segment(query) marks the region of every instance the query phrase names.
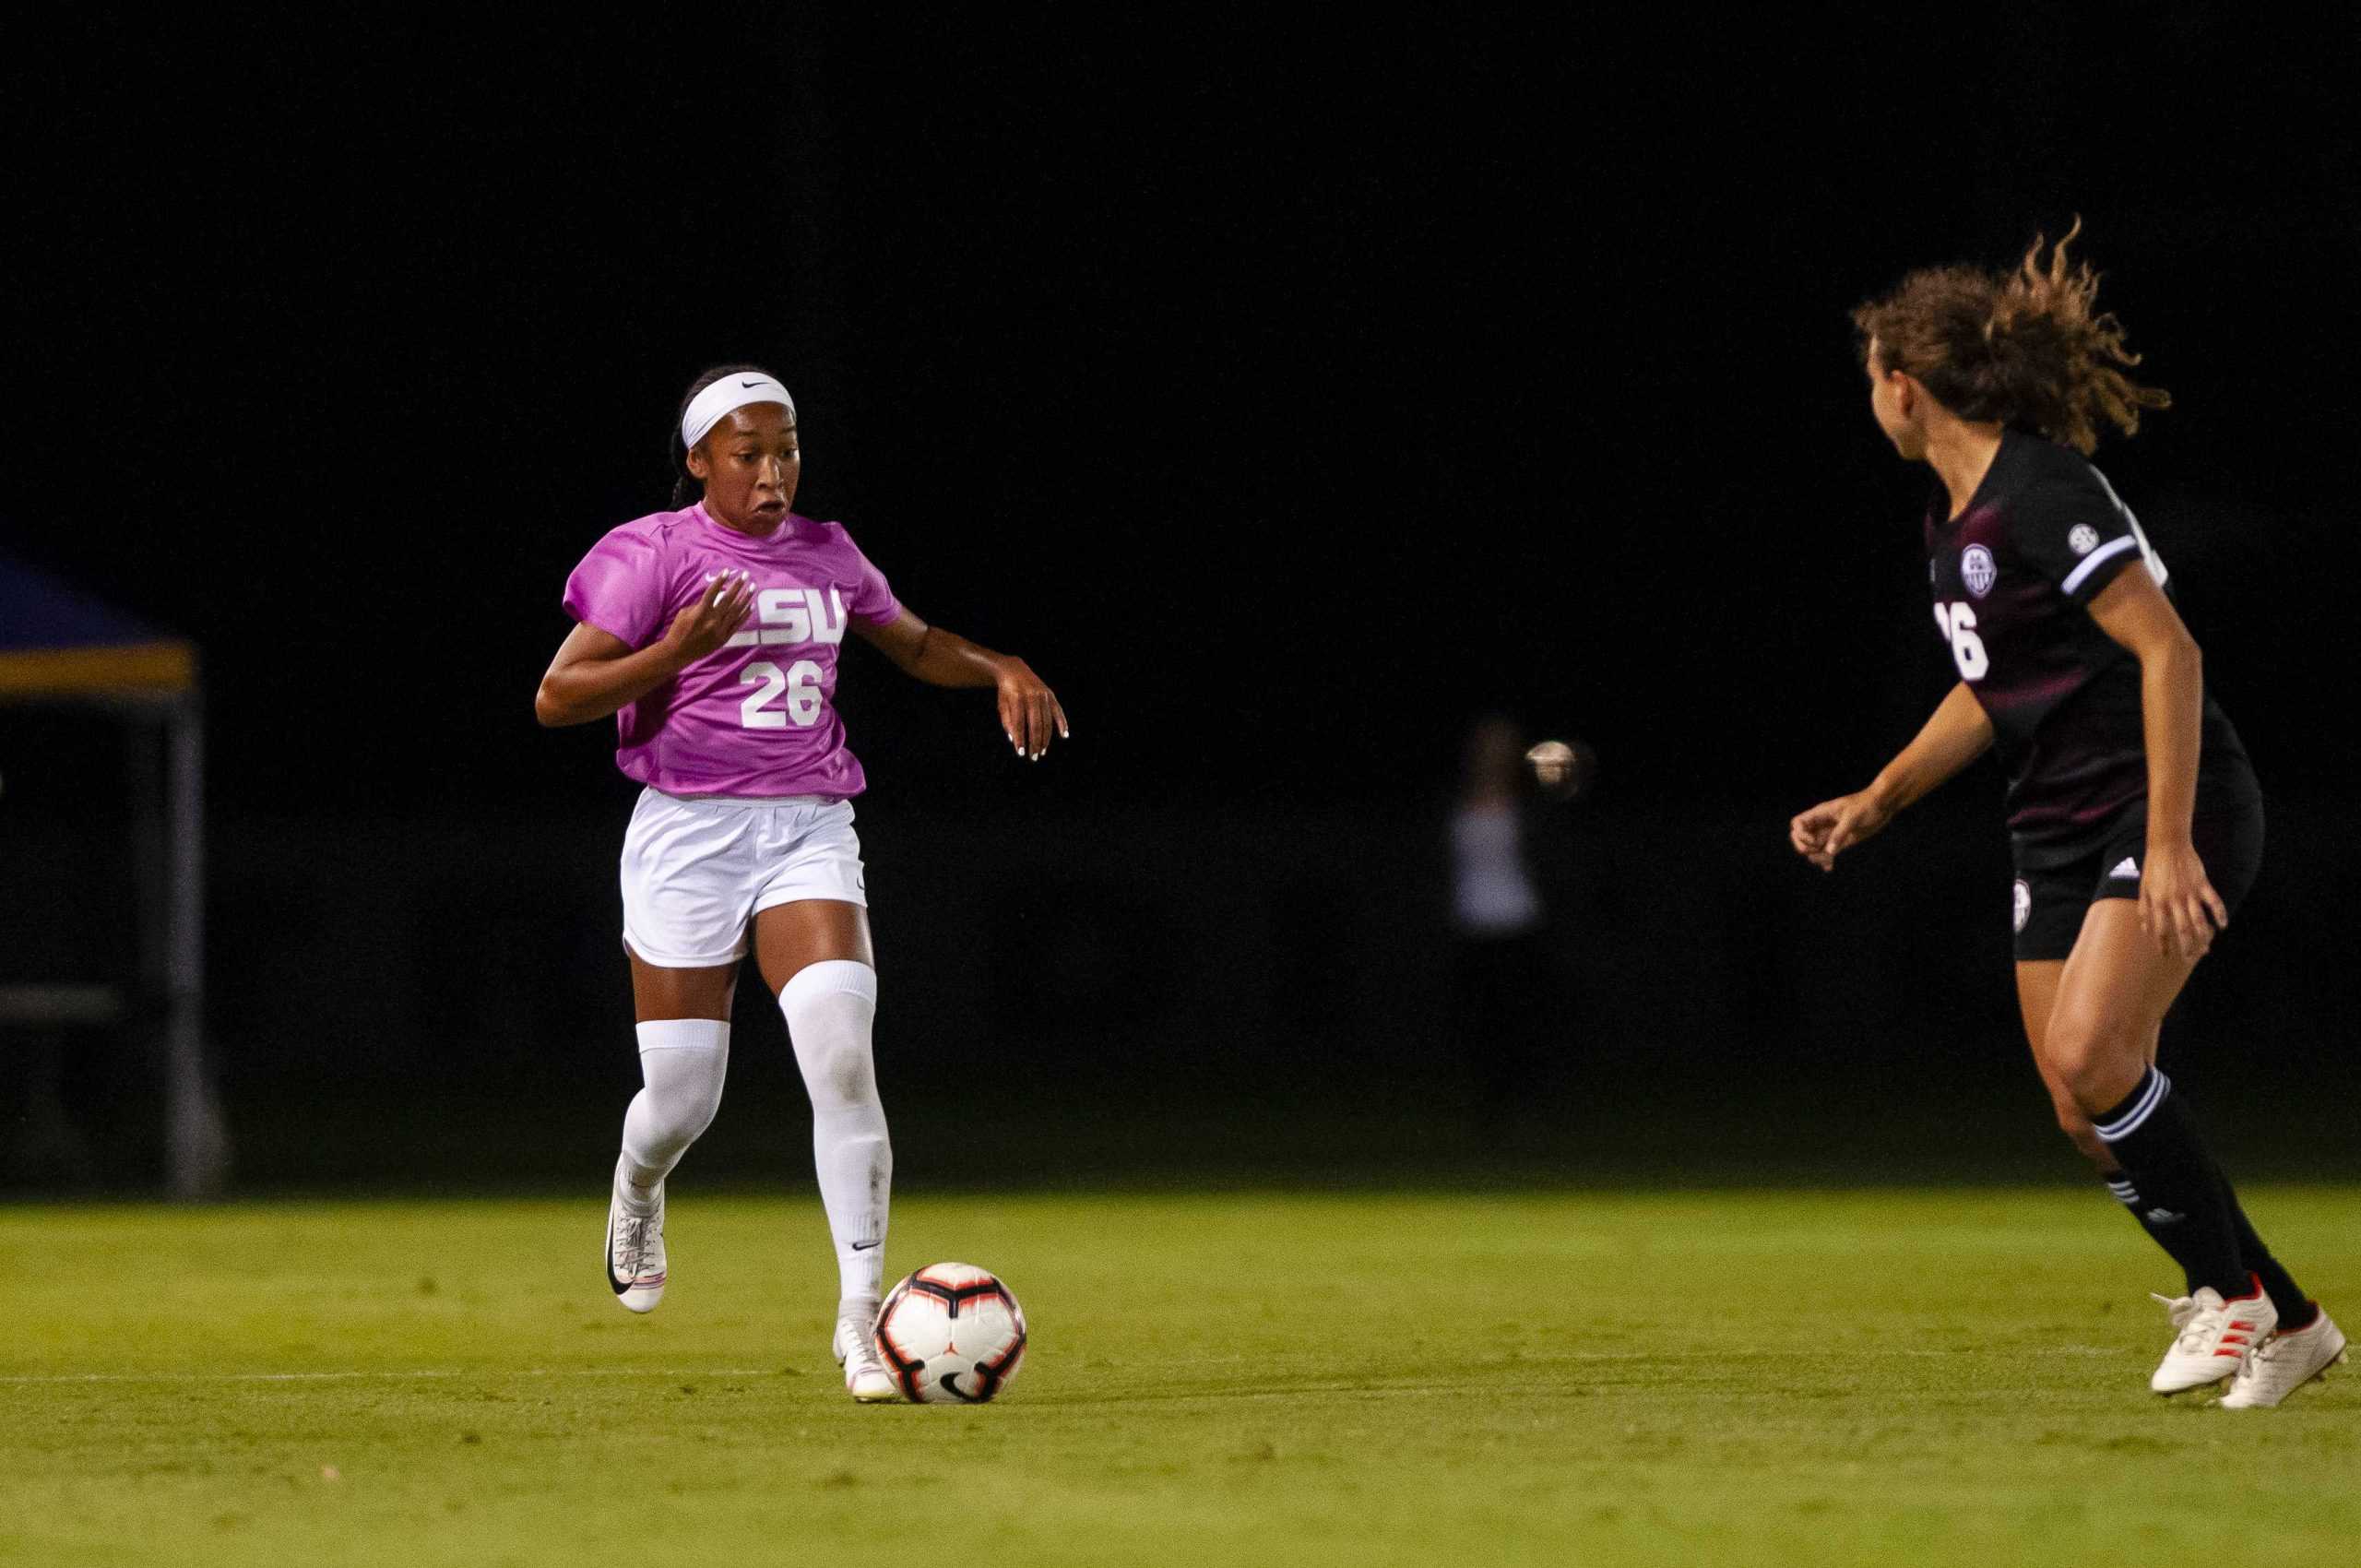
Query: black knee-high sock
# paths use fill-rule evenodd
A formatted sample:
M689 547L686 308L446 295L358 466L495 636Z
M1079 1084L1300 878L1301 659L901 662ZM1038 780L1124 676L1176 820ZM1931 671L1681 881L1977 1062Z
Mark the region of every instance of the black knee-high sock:
M2264 1244L2243 1212L2233 1189L2228 1194L2240 1264L2260 1279L2278 1313L2280 1328L2293 1331L2307 1327L2317 1313L2315 1305ZM2121 1170L2102 1172L2109 1191L2152 1239L2169 1253L2172 1246L2166 1241L2167 1228L2148 1218L2151 1206L2142 1199L2135 1186Z
M2225 1298L2246 1295L2249 1287L2229 1189L2205 1150L2191 1116L2171 1091L2170 1080L2151 1066L2123 1102L2093 1118L2100 1137L2106 1143L2143 1206L2137 1211L2143 1228L2182 1266L2189 1292L2210 1286Z
M2260 1279L2276 1310L2279 1329L2292 1331L2309 1327L2319 1310L2267 1247L2248 1219L2225 1177L2223 1185L2233 1220L2242 1265Z

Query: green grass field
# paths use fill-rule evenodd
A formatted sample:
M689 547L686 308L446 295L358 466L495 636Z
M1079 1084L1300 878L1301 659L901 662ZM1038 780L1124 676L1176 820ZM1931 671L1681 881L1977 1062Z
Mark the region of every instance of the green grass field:
M604 1194L580 1201L0 1209L8 1257L0 1562L44 1564L860 1563L935 1554L991 1564L1754 1563L2337 1563L2361 1550L2361 1378L2311 1386L2277 1412L2229 1413L2144 1392L2166 1324L2142 1291L2170 1283L2165 1264L2097 1190L1774 1194L905 1197L895 1213L894 1266L955 1257L1000 1269L1027 1305L1035 1335L1025 1372L1000 1404L974 1408L853 1407L825 1351L834 1275L815 1201L702 1196L684 1181L671 1204L672 1293L645 1320L612 1306L596 1275ZM2316 1292L2361 1320L2361 1190L2259 1188L2248 1206Z

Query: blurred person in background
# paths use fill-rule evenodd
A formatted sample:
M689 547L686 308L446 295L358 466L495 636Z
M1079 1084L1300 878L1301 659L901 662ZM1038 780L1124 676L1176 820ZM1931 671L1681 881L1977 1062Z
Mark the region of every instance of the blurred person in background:
M1545 798L1569 799L1580 786L1572 752L1530 759L1518 723L1502 714L1477 719L1465 738L1458 789L1448 820L1451 956L1450 1006L1458 1055L1474 1080L1479 1111L1490 1122L1532 1111L1549 1087L1569 1033L1559 923L1551 907L1565 897L1563 829L1538 807Z

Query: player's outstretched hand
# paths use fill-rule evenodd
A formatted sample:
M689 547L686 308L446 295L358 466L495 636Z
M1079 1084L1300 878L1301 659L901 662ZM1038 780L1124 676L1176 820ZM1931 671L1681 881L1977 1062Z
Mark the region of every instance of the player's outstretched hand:
M718 650L739 628L753 608L753 593L749 575L742 571L709 576L695 603L677 613L662 639L684 666Z
M1825 873L1833 869L1836 856L1847 848L1875 836L1892 820L1892 810L1868 790L1817 804L1794 817L1790 824L1791 842L1797 852Z
M2193 964L2207 954L2217 929L2227 926L2226 907L2213 886L2194 847L2185 841L2160 852L2152 845L2141 874L2139 907L2142 929L2165 955L2176 952L2185 960Z
M1048 751L1053 736L1065 739L1071 735L1066 716L1054 694L1021 659L1002 655L996 680L1001 723L1019 756L1036 762Z

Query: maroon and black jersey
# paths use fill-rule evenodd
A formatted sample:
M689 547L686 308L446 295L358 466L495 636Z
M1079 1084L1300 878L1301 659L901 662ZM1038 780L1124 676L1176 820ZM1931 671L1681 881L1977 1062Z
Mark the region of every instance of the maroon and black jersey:
M1945 490L1937 483L1925 524L1937 624L1960 674L1984 707L2010 777L2008 817L2020 867L2067 861L2145 815L2148 785L2140 664L2089 615L2087 604L2122 570L2142 567L2168 592L2168 575L2130 513L2098 470L2070 448L2011 429L1967 506L1952 520ZM2226 717L2209 695L2203 707L2198 810L2233 809L2257 794L2242 745Z

